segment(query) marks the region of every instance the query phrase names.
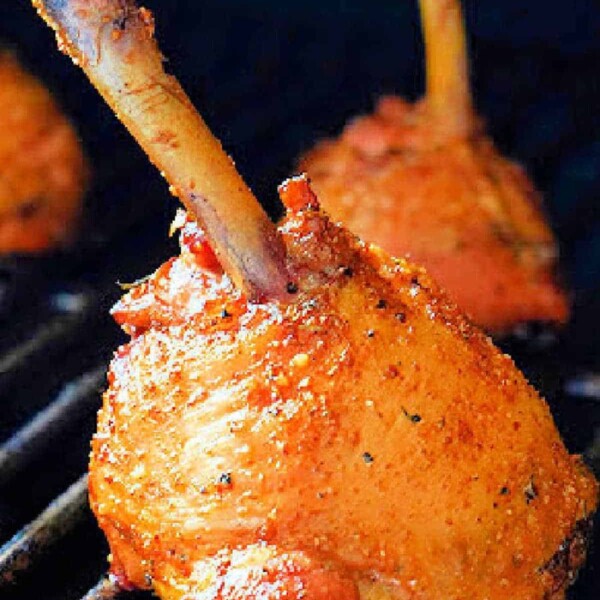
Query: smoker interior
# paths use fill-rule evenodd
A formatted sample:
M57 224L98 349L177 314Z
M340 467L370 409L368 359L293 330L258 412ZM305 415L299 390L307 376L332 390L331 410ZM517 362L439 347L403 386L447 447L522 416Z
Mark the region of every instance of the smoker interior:
M23 0L4 0L0 6L0 37L53 90L78 127L94 171L79 237L74 247L38 258L6 257L0 260L0 392L2 399L0 467L0 542L10 539L85 472L90 439L104 381L102 373L115 347L125 339L107 313L121 292L116 282L132 282L155 268L177 248L166 232L176 206L164 183L78 70L56 52L52 37ZM422 47L415 3L391 1L304 2L293 7L267 1L155 1L145 3L156 12L160 44L190 95L271 214L277 216L276 184L293 171L294 159L320 137L337 133L349 116L369 110L379 94L396 92L414 98L423 90ZM503 341L506 348L546 397L569 449L598 458L593 446L594 432L600 428L600 398L572 385L600 369L599 325L600 243L600 111L599 41L600 11L592 2L529 2L525 11L517 1L466 1L477 103L501 149L524 162L546 195L546 207L562 244L562 270L573 291L573 321L559 337L548 336L545 328ZM84 511L77 525L39 557L32 556L13 583L0 588L1 598L73 599L82 597L105 571L107 547L90 514ZM57 400L67 407L55 420L44 425L18 461L8 461L6 442ZM592 549L588 564L568 596L573 600L597 599L600 588L600 549ZM595 546L600 545L599 527L595 527Z

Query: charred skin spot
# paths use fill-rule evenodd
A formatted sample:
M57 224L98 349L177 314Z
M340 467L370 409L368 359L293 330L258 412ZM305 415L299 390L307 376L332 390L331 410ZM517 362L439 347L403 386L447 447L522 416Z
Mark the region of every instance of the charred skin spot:
M585 561L587 547L593 527L592 517L588 517L576 523L570 536L563 541L554 555L539 571L543 578L547 580L549 592L544 596L544 600L553 600L559 592L563 591L575 581L579 569Z

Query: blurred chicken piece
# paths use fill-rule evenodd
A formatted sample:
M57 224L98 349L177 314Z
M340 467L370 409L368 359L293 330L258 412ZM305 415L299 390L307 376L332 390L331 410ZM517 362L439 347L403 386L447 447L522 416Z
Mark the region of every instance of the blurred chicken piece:
M86 181L86 165L80 143L71 125L60 111L54 100L41 83L23 69L13 55L6 51L0 51L0 128L3 132L0 138L0 253L32 253L41 252L65 242L72 236L74 224L80 212L80 204Z
M427 96L414 106L397 97L382 97L373 115L362 116L349 123L339 139L322 141L300 161L299 170L307 171L325 210L364 239L376 242L394 256L408 256L424 266L474 320L490 332L503 333L526 321L564 322L568 317L568 301L554 279L557 254L556 243L543 215L538 194L522 168L499 154L472 110L462 18L458 0L421 0L427 59Z
M298 290L292 302L251 304L220 270L197 224L180 216L182 251L117 303L112 314L133 339L116 352L92 449L90 472L91 504L111 545L112 570L125 585L154 589L163 600L256 598L396 600L413 599L560 599L583 559L585 530L597 498L596 483L579 458L566 453L547 407L510 360L467 321L421 269L364 244L322 214L304 178L285 183L280 192L289 212L281 226L291 271L298 275Z

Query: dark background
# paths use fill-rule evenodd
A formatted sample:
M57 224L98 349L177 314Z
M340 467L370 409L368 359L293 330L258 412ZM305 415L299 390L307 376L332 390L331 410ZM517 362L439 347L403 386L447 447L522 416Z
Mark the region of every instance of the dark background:
M295 4L257 0L202 1L180 0L145 2L156 13L159 39L170 65L265 204L271 208L276 184L292 170L296 156L323 135L337 133L350 115L369 110L379 94L394 92L415 99L423 90L422 46L416 3L412 0L309 0ZM592 290L600 284L600 138L600 4L593 0L530 1L469 0L464 3L470 39L472 75L476 103L501 149L525 164L545 195L547 210L562 244L564 270L575 290ZM0 39L14 47L29 66L54 90L77 125L93 163L126 165L139 159L139 153L83 77L66 58L57 56L48 31L35 18L27 0L3 0L0 10ZM149 211L164 205L167 194L156 194L157 175L149 167L131 199L110 201L112 212L107 213L107 197L100 203L90 194L88 216L95 228L110 227L109 219L125 218L132 205L143 202ZM260 135L260 145L249 141Z
M415 0L307 0L293 4L264 0L148 0L145 4L156 13L158 38L169 64L265 206L275 215L279 209L275 186L292 171L297 156L322 136L336 134L351 115L370 110L379 94L392 92L415 99L423 92L423 49ZM565 397L561 387L570 375L600 368L600 110L600 3L580 0L471 0L464 2L469 34L475 101L500 149L524 164L545 196L545 207L561 244L561 270L573 293L574 312L571 324L557 343L543 353L529 347L509 346L517 361L547 397L570 450L580 452L589 447L596 427L600 427L600 402ZM90 292L97 303L97 315L104 315L120 292L114 281L131 281L147 273L177 249L166 233L176 205L165 184L71 61L57 52L51 35L26 0L0 1L0 42L14 49L31 70L47 83L77 126L94 170L80 238L74 248L49 258L11 260L0 266L0 354L21 341L41 316L54 314L45 299L57 291ZM122 336L106 316L98 316L87 338L39 362L33 371L0 381L4 413L0 418L0 435L4 438L45 404L68 379L107 358ZM73 436L72 453L58 447L49 453L32 480L30 474L0 493L0 532L7 538L86 468L87 441L93 428L93 416ZM102 573L104 548L91 522L59 552L59 564L49 563L36 575L37 581L15 591L15 598L41 597L75 598ZM573 592L573 600L590 600L600 597L600 565L597 551ZM8 283L3 293L3 272Z
M338 132L346 117L368 109L381 93L396 92L408 97L418 97L423 88L422 49L416 3L411 0L306 1L295 5L264 0L244 1L153 1L145 3L156 12L160 41L170 65L247 176L268 203L276 183L289 172L295 156L321 135ZM600 6L596 1L570 0L555 1L471 0L464 3L470 37L473 82L476 102L499 146L526 165L546 195L546 206L561 240L565 267L576 289L595 288L600 278L600 211L596 197L600 184L600 69ZM78 125L92 159L105 159L107 150L122 162L128 162L133 146L88 85L67 59L57 57L45 27L36 21L26 0L4 0L0 9L0 34L53 89ZM255 124L255 132L273 136L259 157L248 142L249 125L245 116L259 109L274 116L266 132L263 123Z

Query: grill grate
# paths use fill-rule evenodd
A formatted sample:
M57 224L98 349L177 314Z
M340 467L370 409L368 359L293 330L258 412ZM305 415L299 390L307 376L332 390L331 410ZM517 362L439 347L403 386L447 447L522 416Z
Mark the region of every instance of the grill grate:
M69 428L83 418L96 411L98 402L98 395L104 384L106 369L104 365L66 385L55 400L45 408L39 412L0 447L0 484L5 484L19 472L23 470L32 462L39 458L47 447L54 443L68 432Z
M114 581L109 578L102 578L81 600L112 600L124 595L120 590L118 585Z
M61 81L59 94L80 128L96 173L77 247L41 259L9 258L0 260L0 390L4 411L0 423L0 540L9 540L0 550L0 596L15 600L43 597L49 600L84 598L109 600L118 594L113 581L101 579L107 548L86 505L84 471L106 365L113 349L124 339L106 312L121 292L114 282L134 280L150 271L176 250L165 234L176 202L168 199L164 184L80 74L65 60L58 59L50 36L23 1L7 0L0 5L0 36L13 42L48 83ZM250 3L243 0L194 2L146 2L157 12L158 34L183 83L268 209L276 213L275 185L292 170L295 157L318 137L337 131L349 116L368 109L379 93L420 89L422 77L417 58L420 51L415 5L380 0L381 13L373 13L373 2L349 0L341 7L308 1L299 9L275 9L266 0ZM582 34L572 48L568 36L540 28L541 44L502 36L514 2L467 2L469 18L475 31L473 60L479 101L502 147L521 153L549 193L550 211L565 239L565 266L578 287L573 324L561 338L546 345L545 337L528 335L505 343L535 385L546 395L569 449L587 454L596 467L600 464L600 404L595 373L600 372L600 350L597 345L600 218L595 193L600 187L600 163L594 139L600 139L600 120L579 106L599 106L600 77L594 68L600 58L600 42ZM571 600L590 600L600 586L600 555L595 552L570 595ZM127 593L125 598L149 598L149 594ZM555 118L561 113L575 114L572 120ZM577 262L584 248L588 252L584 262ZM585 76L589 89L576 84ZM600 15L591 10L590 23Z
M87 495L88 476L84 475L57 498L31 523L17 533L13 537L5 546L0 549L0 585L11 583L17 579L19 572L26 570L31 563L50 546L62 537L75 526L88 506Z

